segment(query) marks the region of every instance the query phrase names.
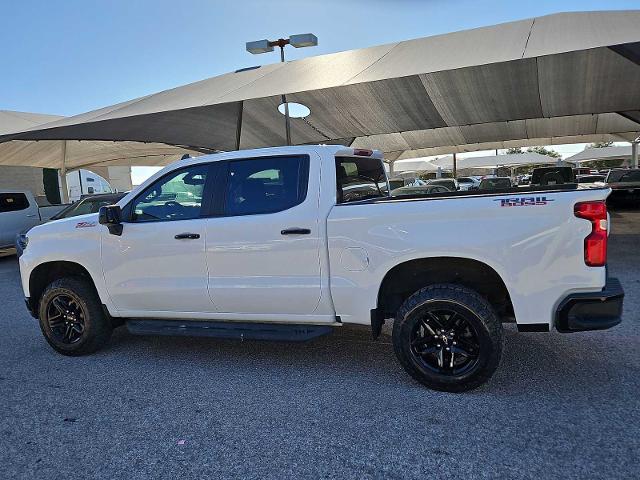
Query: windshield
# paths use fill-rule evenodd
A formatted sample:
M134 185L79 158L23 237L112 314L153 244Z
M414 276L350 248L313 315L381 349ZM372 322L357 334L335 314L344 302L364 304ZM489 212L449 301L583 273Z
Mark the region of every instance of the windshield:
M344 203L373 198L384 197L388 196L388 184L382 160L368 157L336 157L337 203Z
M124 195L116 197L109 195L108 197L102 198L87 198L74 203L51 217L51 220L55 220L64 218L68 218L91 213L97 213L102 206L112 205L120 200Z
M571 167L544 167L540 168L534 169L532 173L531 183L534 184L551 185L556 184L573 183L575 180L575 175Z
M512 186L509 178L489 178L487 179L483 179L480 184L479 188L482 190L487 189L496 189L509 188Z
M612 170L609 174L607 181L608 183L615 182L640 182L640 169L635 169L631 170Z

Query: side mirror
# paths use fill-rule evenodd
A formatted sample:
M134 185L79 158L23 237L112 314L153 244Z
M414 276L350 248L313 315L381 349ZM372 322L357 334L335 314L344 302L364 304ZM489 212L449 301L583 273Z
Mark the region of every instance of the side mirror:
M99 223L108 227L110 233L116 235L120 236L123 230L123 226L121 222L121 208L117 205L109 205L100 207L99 212Z

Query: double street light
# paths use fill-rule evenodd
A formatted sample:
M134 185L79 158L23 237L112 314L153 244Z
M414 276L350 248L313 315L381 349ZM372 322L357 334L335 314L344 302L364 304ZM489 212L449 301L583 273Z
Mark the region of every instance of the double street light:
M248 42L246 44L246 50L253 54L260 54L273 52L275 47L279 47L281 62L285 62L284 46L290 45L296 48L312 47L318 45L318 38L313 34L307 33L305 34L292 35L286 39L281 38L275 41L263 40ZM285 112L286 144L291 146L290 120L289 107L284 93L281 97Z

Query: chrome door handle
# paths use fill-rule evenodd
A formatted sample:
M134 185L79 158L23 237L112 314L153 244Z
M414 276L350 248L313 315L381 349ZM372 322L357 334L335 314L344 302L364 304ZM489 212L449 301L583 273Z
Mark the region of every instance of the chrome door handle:
M32 215L26 215L26 217L32 218L37 216L34 214L30 214Z
M200 235L196 233L183 233L175 235L174 239L199 239L200 237Z
M281 234L284 235L306 235L311 233L311 230L306 228L291 228L287 229L281 230Z

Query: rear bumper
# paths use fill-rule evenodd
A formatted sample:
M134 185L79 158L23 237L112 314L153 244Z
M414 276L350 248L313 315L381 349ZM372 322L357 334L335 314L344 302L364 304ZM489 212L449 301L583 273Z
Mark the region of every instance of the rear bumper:
M557 331L565 333L578 331L599 330L608 329L620 323L622 314L624 293L622 286L617 278L608 278L605 286L601 292L578 293L567 296L558 307L555 318L555 324Z

